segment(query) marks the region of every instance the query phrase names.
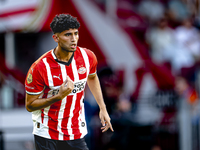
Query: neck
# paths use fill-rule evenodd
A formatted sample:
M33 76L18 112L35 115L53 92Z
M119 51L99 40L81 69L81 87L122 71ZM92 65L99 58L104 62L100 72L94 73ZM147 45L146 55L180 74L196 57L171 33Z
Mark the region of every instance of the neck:
M74 52L70 52L62 50L63 49L57 46L54 51L54 52L56 56L59 61L68 62L71 57L73 53Z

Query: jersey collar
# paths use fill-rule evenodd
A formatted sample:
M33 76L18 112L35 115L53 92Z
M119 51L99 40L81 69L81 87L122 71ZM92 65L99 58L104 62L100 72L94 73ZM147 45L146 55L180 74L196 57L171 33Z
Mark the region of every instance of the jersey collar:
M71 63L74 56L74 51L71 57L68 62L65 62L58 60L54 52L55 49L52 50L52 55L55 61L64 65L65 65L69 66Z

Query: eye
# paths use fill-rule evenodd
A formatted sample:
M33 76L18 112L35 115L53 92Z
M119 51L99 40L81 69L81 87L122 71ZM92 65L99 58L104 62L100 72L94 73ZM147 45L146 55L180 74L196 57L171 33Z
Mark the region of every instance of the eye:
M70 33L66 33L65 36L70 36L72 34Z
M78 35L78 32L75 32L75 35Z

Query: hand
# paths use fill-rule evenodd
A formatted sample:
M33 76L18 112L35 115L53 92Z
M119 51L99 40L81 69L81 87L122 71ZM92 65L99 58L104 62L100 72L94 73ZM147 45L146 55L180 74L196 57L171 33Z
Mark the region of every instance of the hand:
M102 132L105 132L110 128L113 133L114 131L112 125L110 121L111 120L107 112L107 110L100 110L99 116L103 127L101 127Z
M72 80L67 76L67 78L60 87L58 95L59 94L61 98L62 99L71 93L74 88L74 84Z

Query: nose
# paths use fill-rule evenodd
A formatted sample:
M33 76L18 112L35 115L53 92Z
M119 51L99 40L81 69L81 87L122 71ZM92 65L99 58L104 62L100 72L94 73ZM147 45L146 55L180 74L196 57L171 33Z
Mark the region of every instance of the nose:
M76 35L73 34L72 37L72 41L76 41L76 37L77 39Z

